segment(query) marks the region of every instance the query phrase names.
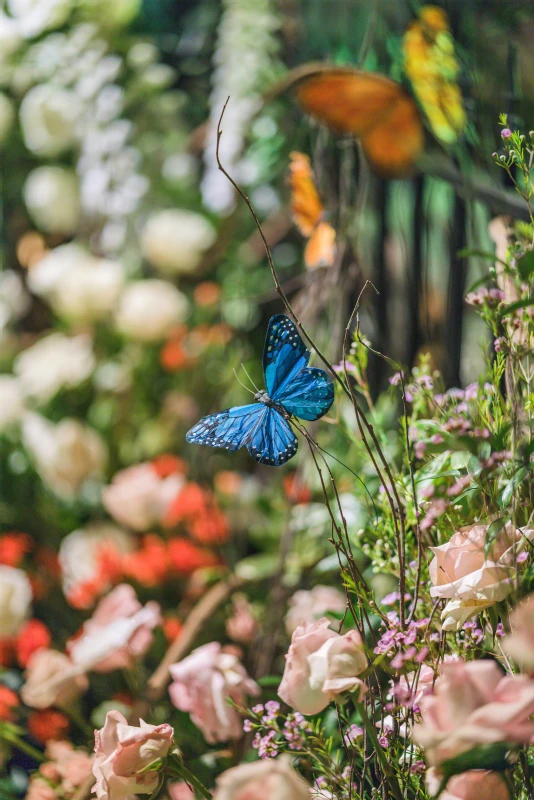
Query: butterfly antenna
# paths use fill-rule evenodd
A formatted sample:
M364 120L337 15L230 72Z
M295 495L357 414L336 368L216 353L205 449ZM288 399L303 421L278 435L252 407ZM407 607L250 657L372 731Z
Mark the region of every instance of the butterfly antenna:
M235 368L234 367L233 371L236 378L240 385L245 389L254 395L255 393L247 386L241 381Z
M243 363L241 363L241 366L245 373L247 377L254 387L257 393L258 392L260 391L252 379Z

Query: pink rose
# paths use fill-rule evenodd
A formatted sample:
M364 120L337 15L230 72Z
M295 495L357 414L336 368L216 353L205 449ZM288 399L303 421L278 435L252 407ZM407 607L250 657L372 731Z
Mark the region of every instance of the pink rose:
M97 781L93 789L99 800L124 800L133 794L152 794L158 785L159 773L155 771L139 772L152 762L160 758L165 758L172 746L173 730L169 724L151 725L140 719L140 726L129 726L124 716L118 711L107 712L104 728L95 732L95 757L93 765L93 773Z
M142 463L120 471L114 475L112 483L103 489L102 496L103 505L112 517L120 524L139 532L146 531L159 522L184 483L184 477L175 473L161 478L151 463Z
M487 558L485 554L485 544L489 526L476 524L456 532L447 544L430 548L435 556L429 566L430 577L433 584L429 594L436 598L450 598L442 614L443 630L459 630L467 619L495 603L503 600L511 590L516 576L517 556L525 546L526 541L534 538L534 529L519 530L509 523L497 536L490 549Z
M534 593L531 594L512 611L510 615L510 621L511 633L502 640L502 645L507 655L519 664L523 670L530 671L534 670Z
M93 756L80 749L75 749L71 743L67 741L50 741L47 745L45 753L48 758L50 758L57 772L58 780L62 785L64 792L70 795L74 789L82 785L91 774L92 768ZM50 764L46 764L42 766L50 766Z
M427 664L423 664L418 672L414 671L400 677L397 685L399 689L398 695L400 699L410 694L413 705L419 706L421 699L426 695L432 693L435 681L440 672L441 663L435 668ZM460 660L456 655L444 655L444 663Z
M46 781L39 777L33 777L30 781L25 800L58 800L58 795L52 786Z
M235 594L233 600L233 612L226 623L226 630L229 637L237 642L247 643L251 642L254 638L258 629L258 623L252 612L252 609L245 595L239 594Z
M510 795L503 776L493 771L477 770L471 770L452 777L448 782L445 790L440 796L440 800L510 800ZM441 778L439 773L433 768L427 771L426 778L427 788L432 796L436 794L441 784Z
M310 800L311 789L292 767L289 759L285 757L241 764L222 773L217 779L214 800Z
M132 586L128 584L121 584L113 589L97 606L92 617L84 623L80 636L69 641L67 645L72 661L86 671L93 670L101 672L107 672L117 669L130 669L140 657L144 655L152 643L152 629L161 622L160 605L152 600L142 607Z
M31 655L27 666L25 683L21 692L21 696L25 704L33 708L43 709L51 706L66 707L70 705L84 692L88 689L88 680L66 655L58 651L46 648L40 648Z
M242 724L238 713L226 700L231 699L237 704L243 706L246 702L246 695L259 695L259 687L248 675L236 656L223 650L222 646L215 641L195 649L187 658L169 667L173 682L169 689L170 698L175 707L191 714L191 718L201 731L208 742L224 741L230 738L239 738L242 734Z
M347 692L357 690L362 694L366 689L365 684L356 676L367 667L367 660L361 638L357 631L352 630L343 636L329 629L330 621L325 618L317 622L307 623L299 627L294 631L286 660L285 670L278 691L279 696L291 707L302 714L309 715L316 714L325 708L331 700Z
M314 622L321 618L328 612L344 613L346 606L346 596L337 589L324 585L315 585L312 590L297 590L289 600L289 608L285 618L286 631L291 635L297 627L309 622Z
M182 782L167 785L167 792L169 796L170 800L195 800L195 796L193 792L186 783Z
M422 722L415 725L413 731L413 740L425 750L426 759L430 765L437 765L479 745L501 742L534 743L534 721L529 720L534 712L534 682L525 676L505 676L493 660L478 660L467 663L462 661L443 663L441 673L436 681L433 694L422 698L421 707Z

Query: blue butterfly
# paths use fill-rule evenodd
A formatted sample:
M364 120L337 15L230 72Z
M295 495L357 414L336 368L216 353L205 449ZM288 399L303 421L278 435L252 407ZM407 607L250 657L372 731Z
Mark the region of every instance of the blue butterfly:
M263 369L267 391L260 391L255 396L255 403L240 407L235 407L204 417L186 434L186 441L235 451L246 445L250 454L257 462L279 467L295 455L298 445L297 439L289 423L292 416L311 421L318 419L328 411L334 400L334 389L332 381L324 370L308 367L310 353L300 337L294 323L286 315L274 315L269 322L263 355Z

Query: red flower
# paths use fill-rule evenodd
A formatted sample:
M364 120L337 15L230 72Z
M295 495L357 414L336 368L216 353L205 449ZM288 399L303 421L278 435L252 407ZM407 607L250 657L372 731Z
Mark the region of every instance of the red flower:
M131 553L123 557L123 570L125 575L134 579L144 586L154 586L166 579L170 565L166 544L161 538L153 534L148 534L143 539L143 545L137 552Z
M12 638L2 638L0 641L0 667L8 668L12 665L14 658L14 644Z
M28 719L28 730L31 736L39 743L43 745L52 740L61 740L67 738L70 727L69 721L63 713L53 709L46 709L38 711L32 712Z
M189 482L184 486L175 499L170 505L162 521L163 527L173 527L181 521L185 519L202 513L207 510L206 492L197 484L193 482Z
M283 481L283 485L286 496L293 504L308 503L311 499L311 492L308 486L307 486L297 477L296 473L285 475Z
M216 507L213 507L205 513L194 518L189 525L188 530L192 537L204 544L220 544L228 540L229 528L227 520L223 513Z
M20 703L18 696L16 693L4 685L0 684L0 720L5 721L12 721L15 719L15 715L12 710L17 707Z
M169 617L164 618L163 625L163 630L166 637L169 642L173 641L177 638L181 631L183 627L181 622L175 617Z
M22 533L8 533L0 536L0 564L15 567L19 565L23 557L31 550L32 544L31 538L28 534Z
M14 642L17 661L21 667L26 667L29 659L33 652L42 647L48 647L51 642L51 636L49 630L45 624L35 618L27 622L19 632L16 637Z
M174 473L186 474L188 468L186 462L177 456L170 454L163 454L152 460L152 465L158 476L162 479Z
M185 539L181 538L174 538L168 542L168 550L170 558L176 571L186 575L204 567L213 566L219 562L216 556L208 550L202 549Z

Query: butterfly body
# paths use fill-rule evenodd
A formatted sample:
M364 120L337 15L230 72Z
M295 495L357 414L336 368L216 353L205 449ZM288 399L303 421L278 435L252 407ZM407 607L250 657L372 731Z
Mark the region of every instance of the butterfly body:
M246 406L234 407L203 418L186 434L186 441L236 451L245 445L255 461L272 466L281 466L296 454L298 442L289 422L294 416L307 420L317 420L326 413L332 404L334 396L333 383L323 370L307 367L310 354L301 339L293 322L284 315L275 315L269 322L263 357L263 366L267 390L258 391L254 397L255 403Z

